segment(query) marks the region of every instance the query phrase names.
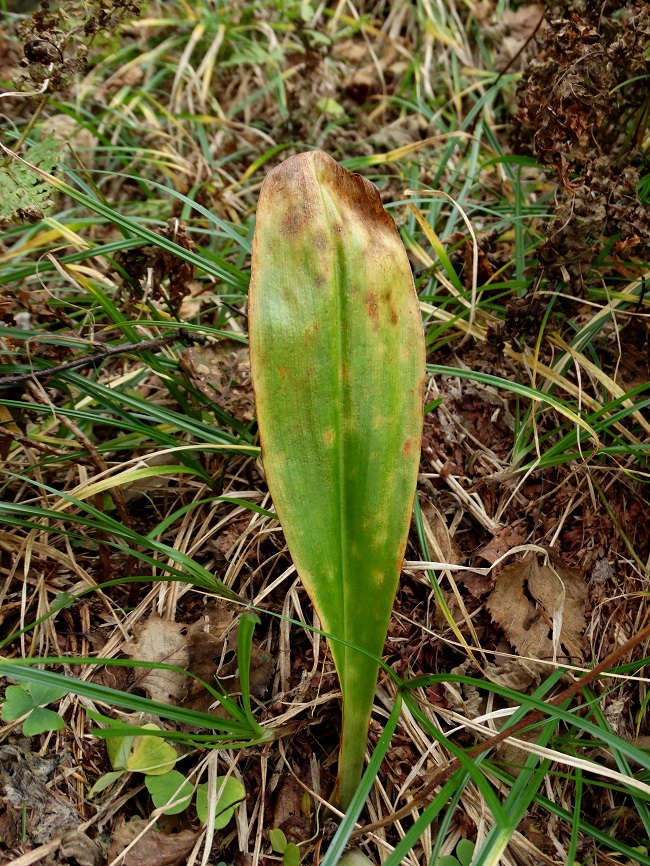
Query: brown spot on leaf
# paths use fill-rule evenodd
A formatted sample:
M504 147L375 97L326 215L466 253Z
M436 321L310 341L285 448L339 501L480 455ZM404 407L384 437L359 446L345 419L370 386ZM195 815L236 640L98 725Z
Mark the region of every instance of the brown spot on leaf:
M397 326L398 320L397 311L393 302L394 298L391 289L387 288L382 295L382 300L383 304L388 310L389 320L392 326Z
M366 311L373 325L373 329L377 330L379 323L379 303L377 295L375 291L371 289L367 294L365 300Z
M408 437L404 442L402 448L403 457L407 458L409 457L413 449L416 440L412 437Z
M298 210L299 209L292 208L285 214L282 227L289 236L294 236L299 234L304 228L306 222L305 215Z
M329 238L327 232L320 230L315 230L311 232L310 239L310 243L315 250L322 252L327 250Z

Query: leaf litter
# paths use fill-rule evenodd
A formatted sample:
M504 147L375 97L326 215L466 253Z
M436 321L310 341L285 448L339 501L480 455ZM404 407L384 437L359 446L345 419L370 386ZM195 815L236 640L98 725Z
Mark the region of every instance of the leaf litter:
M579 665L584 660L584 645L583 636L586 625L584 613L587 589L583 575L578 569L569 567L556 556L541 565L536 554L530 552L520 561L506 565L500 570L493 589L486 602L486 606L494 622L502 628L507 639L521 657L544 660L565 660Z

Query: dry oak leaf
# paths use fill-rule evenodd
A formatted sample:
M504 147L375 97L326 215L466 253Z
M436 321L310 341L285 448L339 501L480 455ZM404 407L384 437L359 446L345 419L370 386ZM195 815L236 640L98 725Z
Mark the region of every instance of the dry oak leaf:
M493 619L503 630L508 640L520 656L541 659L550 659L564 655L574 661L583 660L583 644L582 637L586 624L583 612L586 595L586 585L581 572L566 565L555 555L552 563L540 565L535 554L528 553L523 560L507 565L497 576L495 587L487 601L487 607Z
M123 652L133 659L150 662L158 662L187 669L189 663L187 626L152 614L146 621L135 627L134 632L137 640L123 646ZM145 690L150 699L164 703L179 703L185 693L186 675L180 672L151 669L138 669L134 685Z
M187 862L188 857L197 841L199 833L188 829L183 830L176 834L165 834L151 826L120 861L121 866L178 866ZM148 824L147 820L133 817L129 822L118 828L112 833L108 853L108 862L112 863Z

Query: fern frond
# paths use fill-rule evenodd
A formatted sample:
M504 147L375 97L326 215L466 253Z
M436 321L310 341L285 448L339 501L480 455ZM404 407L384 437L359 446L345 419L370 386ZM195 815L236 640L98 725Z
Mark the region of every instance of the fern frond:
M15 221L37 222L53 210L52 187L29 166L33 166L50 173L58 161L63 142L49 135L45 139L27 150L22 157L28 165L15 159L8 164L0 166L0 225L6 225Z

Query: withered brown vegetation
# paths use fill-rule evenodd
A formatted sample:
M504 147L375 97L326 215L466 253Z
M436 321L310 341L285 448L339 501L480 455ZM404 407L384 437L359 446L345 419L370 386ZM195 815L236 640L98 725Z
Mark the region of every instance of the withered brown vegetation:
M638 198L639 171L645 164L644 140L648 121L647 67L650 48L650 10L645 3L616 2L596 3L589 0L553 0L547 5L545 26L534 42L534 56L528 61L517 94L519 103L511 137L515 152L532 153L541 164L555 169L559 183L554 217L546 229L546 241L538 248L539 270L552 283L558 280L570 282L572 292L582 296L590 279L590 267L603 249L602 238L613 238L612 265L627 276L632 276L630 264L621 263L630 256L643 255L650 239L650 218L647 205Z

